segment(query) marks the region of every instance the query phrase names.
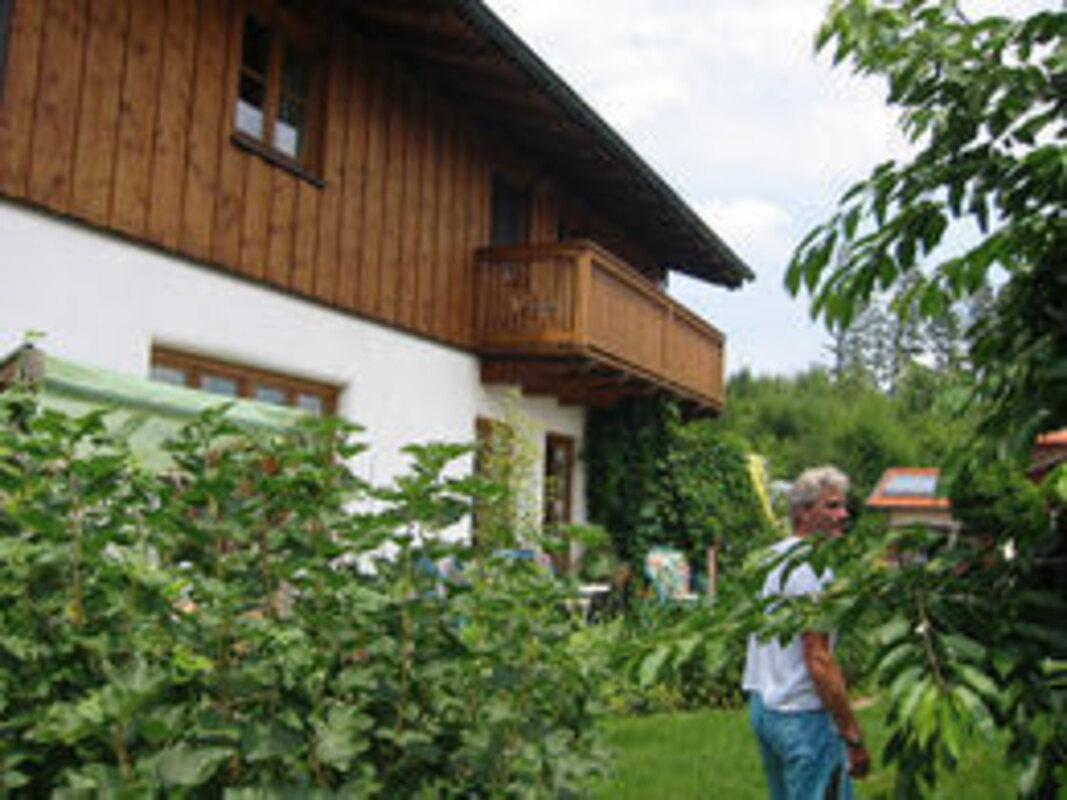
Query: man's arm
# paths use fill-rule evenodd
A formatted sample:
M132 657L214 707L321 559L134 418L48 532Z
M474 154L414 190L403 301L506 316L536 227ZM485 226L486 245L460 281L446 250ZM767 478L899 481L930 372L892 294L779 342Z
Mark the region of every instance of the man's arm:
M841 736L849 743L848 749L850 772L854 777L861 777L869 771L870 758L862 739L862 733L849 703L845 679L831 652L828 634L806 630L802 635L804 659L819 697L834 721Z

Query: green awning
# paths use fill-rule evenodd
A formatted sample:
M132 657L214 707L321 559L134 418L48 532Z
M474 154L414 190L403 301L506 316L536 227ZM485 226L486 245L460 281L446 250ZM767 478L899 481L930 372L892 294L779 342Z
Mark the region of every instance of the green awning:
M36 386L45 406L76 416L102 407L110 411L107 420L110 429L127 431L131 448L140 465L153 469L164 469L170 465L169 455L160 447L162 443L196 415L211 408L228 405L227 417L239 425L253 429L282 430L293 428L307 417L307 412L250 400L227 398L184 387L167 384L111 370L58 358L32 346L25 346L0 361L0 388L20 381Z

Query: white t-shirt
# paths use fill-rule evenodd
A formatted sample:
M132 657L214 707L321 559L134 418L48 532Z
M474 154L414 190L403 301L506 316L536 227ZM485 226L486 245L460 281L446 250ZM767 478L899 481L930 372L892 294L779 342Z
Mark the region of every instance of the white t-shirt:
M766 708L779 711L800 711L817 710L823 707L803 658L803 644L799 635L783 646L773 638L761 643L754 635L749 637L742 688L747 691L758 691ZM763 597L775 595L794 596L810 595L818 596L833 577L831 570L826 569L820 577L809 564L803 563L793 567L783 587L782 576L791 562L787 559L777 566L768 574L761 593ZM792 536L772 546L772 558L777 558L802 541L800 537Z

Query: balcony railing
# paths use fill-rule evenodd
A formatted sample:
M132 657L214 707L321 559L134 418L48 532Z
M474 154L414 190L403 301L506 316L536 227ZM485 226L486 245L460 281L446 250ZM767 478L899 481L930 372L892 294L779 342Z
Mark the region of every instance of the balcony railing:
M666 389L704 407L721 408L723 399L723 335L611 254L592 243L583 241L540 245L488 248L477 253L475 300L475 331L479 348L487 356L540 360L581 356L591 364L610 368L656 388Z

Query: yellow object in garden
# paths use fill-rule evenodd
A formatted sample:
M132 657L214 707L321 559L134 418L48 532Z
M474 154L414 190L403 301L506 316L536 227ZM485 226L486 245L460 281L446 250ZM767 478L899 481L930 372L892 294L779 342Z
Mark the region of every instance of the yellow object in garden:
M747 465L749 473L767 519L777 525L777 520L772 507L767 489L767 481L766 458L756 454L747 454Z

